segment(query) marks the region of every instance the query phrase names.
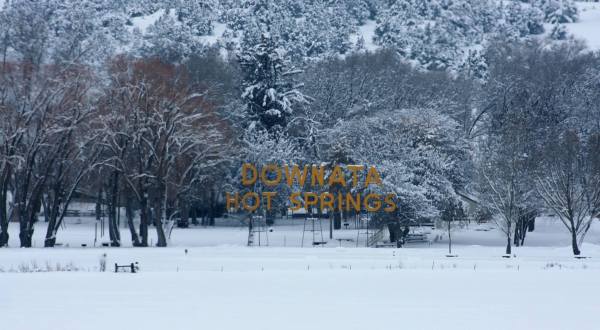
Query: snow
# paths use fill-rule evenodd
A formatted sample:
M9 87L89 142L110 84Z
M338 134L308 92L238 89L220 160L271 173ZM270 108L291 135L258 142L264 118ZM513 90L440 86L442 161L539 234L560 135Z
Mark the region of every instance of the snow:
M228 218L216 218L216 227L189 226L190 228L174 228L171 235L170 246L191 247L246 246L248 231L244 218L232 214ZM89 247L94 247L94 239L97 234L96 246L100 246L102 242L108 242L108 226L105 222L104 235L93 217L67 217L57 235L57 243L74 248L85 244ZM479 224L470 224L452 231L452 238L454 246L483 246L492 247L501 252L506 242L504 234L499 231L493 223ZM527 234L526 241L527 247L554 247L569 248L570 238L560 220L555 217L541 217L536 220L535 231ZM277 219L275 226L271 226L272 232L268 233L269 247L300 247L302 243L303 220L297 218ZM363 228L356 230L354 221L350 221L349 229L335 230L333 240L325 246L336 248L340 246L338 239L351 239L352 241L342 241L342 247L365 247L365 222L361 222ZM447 234L442 230L435 230L426 227L412 230L428 234L433 248L442 248L446 246ZM42 247L47 226L42 217L34 226L33 247ZM600 221L595 221L589 231L584 242L600 246ZM125 211L121 209L121 224L120 229L123 247L132 247L130 235L126 222ZM9 227L9 247L19 247L18 224L12 222ZM94 211L94 203L73 203L70 209L90 212ZM329 220L324 218L321 222L324 238L328 238ZM312 233L306 233L303 245L310 245L312 241ZM152 226L149 230L151 240L155 238L155 231ZM423 248L423 245L410 245L409 248ZM139 226L137 218L134 226Z
M352 44L356 44L360 36L362 36L365 42L365 49L368 51L376 51L380 47L375 44L373 39L375 35L375 29L377 28L377 24L375 20L367 20L364 25L358 26L358 33L350 35L350 40Z
M213 31L212 35L199 37L203 42L204 43L209 45L213 45L219 42L222 38L225 31L227 27L224 23L215 22L214 24L213 22Z
M143 33L145 33L148 27L156 22L164 13L164 9L161 9L149 15L137 17L132 18L133 27L138 29Z
M164 8L148 15L137 17L132 18L133 28L136 28L140 30L140 32L145 33L148 27L155 23L165 12ZM213 25L213 31L212 35L202 36L198 38L205 44L212 45L218 43L222 39L223 35L227 28L226 23L214 22Z
M600 320L597 279L600 272L597 260L578 261L568 257L568 250L529 249L526 257L503 259L489 248L469 248L460 252L466 256L446 260L439 249L407 249L403 250L348 248L327 249L214 247L190 249L186 256L181 248L151 249L36 249L0 250L1 263L30 259L71 261L82 267L94 267L102 250L108 253L109 271L113 262L128 263L135 260L140 262L141 272L137 274L100 273L94 270L76 272L0 273L0 306L3 322L11 330L45 328L48 324L61 325L61 329L104 329L108 328L179 329L215 328L220 329L383 329L393 327L413 329L593 329ZM543 255L555 252L560 255L550 259L564 266L549 267Z
M570 34L577 38L584 40L591 49L596 50L600 50L600 34L596 32L600 31L600 3L582 2L578 2L577 5L579 9L580 13L579 21L575 23L565 24ZM358 26L358 31L350 36L350 42L355 45L360 37L364 38L365 42L365 49L369 51L375 51L380 48L373 40L377 23L375 20L367 20L364 25ZM149 15L132 18L133 27L138 29L144 34L148 27L157 21L164 13L164 9L161 9L156 12ZM200 38L204 44L211 45L216 44L223 39L223 35L227 28L226 24L219 22L214 22L213 35L202 36ZM548 32L552 28L549 24L544 25Z
M7 296L11 303L0 299L0 306L7 316L4 320L13 330L43 328L49 324L60 324L62 329L127 329L195 329L199 327L211 329L385 329L393 325L411 329L594 329L591 325L598 321L597 311L600 306L592 294L599 292L593 278L589 277L569 288L565 286L546 290L536 289L544 286L551 287L557 282L570 280L570 273L564 272L535 274L508 272L487 274L471 272L354 272L312 272L186 273L173 274L168 282L163 274L155 273L134 275L90 274L50 274L43 277L38 275L11 275L4 279L12 283L29 282L30 289L52 297L52 303L19 293L14 287L8 287ZM578 300L577 312L565 307L565 301ZM513 292L521 292L523 299L515 299ZM24 310L37 317L25 319ZM590 293L581 298L578 294L582 289ZM426 293L437 293L434 299L422 299L432 295ZM363 285L370 282L375 285Z
M575 23L566 24L568 31L575 37L586 41L586 43L592 50L600 50L600 3L582 2L578 2L579 16L579 21Z
M117 248L78 247L80 243L93 244L95 219L85 218L67 218L67 224L57 235L62 248L0 249L0 319L11 330L45 328L48 324L59 325L61 329L104 329L108 328L179 329L214 328L219 329L366 329L404 328L413 329L594 329L600 320L600 287L596 284L600 271L600 224L595 222L582 249L588 259L574 259L570 250L568 236L555 217L538 218L535 231L528 234L525 247L514 248L514 257L503 259L504 239L492 224L470 225L453 231L454 252L458 258L447 258L445 232L422 228L438 239L430 244L414 244L402 249L381 249L356 247L356 242L329 241L325 248L310 246L311 233L307 233L309 247L300 248L303 220L279 219L269 234L269 247L246 247L247 231L238 218L217 219L218 227L174 229L169 248L132 248L125 228L121 229L125 247ZM140 273L112 273L114 263L126 264L139 261ZM355 239L360 236L354 228L334 231L334 238ZM36 247L41 245L45 224L38 222L35 233ZM11 247L18 243L18 225L11 223ZM103 253L107 254L108 272L99 272L99 260ZM323 220L324 237L327 241L328 222ZM68 265L77 271L62 271ZM79 209L88 209L90 205L80 204Z

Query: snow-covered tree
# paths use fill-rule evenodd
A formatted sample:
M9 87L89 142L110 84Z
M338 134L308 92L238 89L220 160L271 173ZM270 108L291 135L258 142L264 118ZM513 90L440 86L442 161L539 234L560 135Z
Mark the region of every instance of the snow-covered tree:
M519 233L515 232L530 215L538 212L540 201L535 189L535 178L544 170L539 168L544 144L550 144L556 138L555 134L571 128L572 123L584 123L586 120L576 120L568 118L577 118L579 110L588 107L579 104L580 92L588 88L579 85L585 72L589 72L588 61L593 60L580 53L581 46L575 42L562 44L549 48L545 44L531 42L526 44L502 43L489 48L485 58L489 64L489 79L483 90L481 100L476 103L479 110L471 127L479 127L478 135L483 137L477 141L478 149L478 167L480 175L482 201L494 211L499 226L508 237L507 253L510 253L511 238L517 237ZM521 245L522 239L514 243Z
M328 134L329 144L333 147L341 143L350 147L345 152L354 163L375 166L381 172L383 183L382 187L361 187L357 189L368 189L374 192L385 194L390 192L397 194L402 215L406 220L415 222L432 219L438 216L445 199L457 199L454 188L464 184L464 164L466 160L466 145L461 141L459 125L453 120L433 109L404 109L405 110L371 112L368 116L359 116L339 122Z
M142 37L144 38L141 50L142 55L149 57L157 57L165 61L176 63L180 62L195 54L202 53L204 46L192 29L187 25L177 19L171 11L166 11L155 23L148 28L147 33Z
M157 60L132 61L118 58L111 69L111 84L102 105L102 116L98 118L98 129L102 134L102 144L105 154L100 164L121 178L135 197L140 209L140 246L148 246L148 227L151 221L157 227L157 246L166 246L172 213L166 211L167 206L190 189L188 185L201 184L200 176L205 175L205 169L222 161L228 151L222 132L222 124L204 101L202 92L194 92L183 67L166 64Z
M572 0L534 0L533 3L534 6L541 9L544 15L544 20L549 23L555 24L562 23L572 23L577 21L578 17L578 11L574 1Z
M597 159L600 152L600 135L592 135L590 140L583 143L575 131L567 131L558 140L547 146L546 159L543 174L537 180L537 190L547 207L557 215L571 236L572 250L574 255L579 255L581 245L593 221L600 213L600 164Z
M566 28L563 24L555 24L552 28L551 32L550 33L550 37L555 40L563 40L567 39L567 35L568 35Z
M543 25L543 13L537 8L529 6L518 1L508 1L503 11L503 22L508 24L509 30L519 34L515 37L522 38L531 35L541 34L544 30ZM497 32L502 35L504 33L500 30Z
M482 52L474 50L470 50L467 57L464 62L459 69L462 72L468 77L477 81L482 82L486 82L488 75L488 66Z
M531 181L533 173L531 162L526 150L531 143L522 132L507 129L512 132L503 137L490 139L488 147L482 153L481 159L478 165L481 183L480 190L483 203L497 215L493 219L506 238L506 254L511 254L515 231L521 218L526 216L536 211L534 187Z
M175 14L178 20L188 27L193 35L197 35L198 36L211 34L213 29L212 22L217 17L218 2L213 0L205 0L201 1L193 0L178 0L175 4Z
M368 1L364 0L347 0L340 2L346 7L345 9L351 17L355 19L358 24L361 25L365 23L367 19L373 18L375 8L374 8L373 4Z
M164 7L169 2L158 0L160 1L154 0L131 0L126 2L126 11L128 16L133 17L138 17L152 14L156 12L160 9Z
M539 9L516 1L501 2L493 1L430 1L400 0L392 2L390 6L383 6L378 15L375 42L382 46L397 50L400 55L408 60L414 61L421 66L427 69L457 69L464 56L464 49L476 45L485 46L486 41L498 35L515 39L520 39L532 34L539 34L543 32L542 20L544 16Z
M293 68L286 59L284 50L277 46L270 32L270 18L263 16L257 20L257 30L247 32L242 43L240 53L238 57L243 73L243 88L242 99L246 106L247 120L253 125L259 125L268 130L284 128L296 107L308 100L299 90L300 86L293 79L300 71ZM264 11L266 4L258 4L255 10L259 12Z

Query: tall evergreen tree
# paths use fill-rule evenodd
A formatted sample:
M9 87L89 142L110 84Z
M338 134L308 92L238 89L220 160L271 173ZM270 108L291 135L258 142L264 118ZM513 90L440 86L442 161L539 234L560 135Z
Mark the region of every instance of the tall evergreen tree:
M308 100L298 89L300 85L294 83L293 77L302 71L293 69L285 58L284 51L276 45L275 41L270 32L272 22L269 9L269 0L263 0L258 2L253 9L255 16L255 28L246 32L241 47L239 59L243 72L243 91L242 98L246 106L248 119L252 125L258 124L268 130L285 127L295 108L299 104Z

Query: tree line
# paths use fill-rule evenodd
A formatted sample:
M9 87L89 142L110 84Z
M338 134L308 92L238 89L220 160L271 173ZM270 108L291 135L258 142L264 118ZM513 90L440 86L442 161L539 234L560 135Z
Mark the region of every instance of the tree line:
M477 59L457 70L442 66L423 67L410 60L402 50L391 44L373 52L361 49L306 60L297 58L277 33L277 13L260 1L249 7L252 28L243 30L238 46L226 52L218 46L173 57L174 44L155 44L154 53L105 51L102 44L120 36L109 25L93 34L68 35L43 23L46 14L57 10L32 1L12 9L20 18L2 30L0 80L0 246L7 245L9 221L18 222L20 245L31 247L34 226L42 212L48 224L44 246L54 246L71 201L78 196L91 197L106 205L111 246L121 245L117 211L124 206L133 246L148 246L150 227L155 227L157 246L166 246L174 218L196 218L200 212L212 221L222 210L224 192L248 189L239 186L240 164L323 164L328 167L359 164L376 166L382 174L382 187L352 187L354 193L396 193L400 206L394 214L375 214L380 225L401 222L414 223L459 215L496 221L507 240L506 252L510 254L512 245L524 245L527 231L536 215L550 211L559 217L571 237L574 254L580 254L580 245L600 208L600 102L600 56L574 40L515 39L501 34L488 38ZM465 192L477 197L478 209L468 214L459 195ZM283 197L266 217L273 219L287 208ZM347 193L349 188L335 185L319 188L332 193ZM343 212L332 212L334 228L340 229ZM292 188L282 185L275 188L281 197Z

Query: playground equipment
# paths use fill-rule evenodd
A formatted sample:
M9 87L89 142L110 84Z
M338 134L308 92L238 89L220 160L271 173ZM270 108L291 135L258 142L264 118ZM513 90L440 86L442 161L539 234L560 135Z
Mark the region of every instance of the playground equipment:
M306 232L310 232L312 235L312 246L318 246L328 243L324 240L323 235L322 222L321 218L311 217L306 217L304 221L301 246L302 247L304 246L305 234ZM319 236L321 238L318 240Z
M371 218L369 214L365 214L363 215L359 215L356 219L357 234L356 243L356 247L359 247L359 243L361 239L361 235L364 235L365 239L365 247L369 247L374 245L380 240L382 235L383 235L383 231L370 228L370 224Z
M259 215L255 216L251 216L249 220L249 225L248 223L249 229L248 239L247 246L255 246L256 242L259 246L263 245L267 246L269 245L268 234L268 227L266 223L266 219L262 216Z

